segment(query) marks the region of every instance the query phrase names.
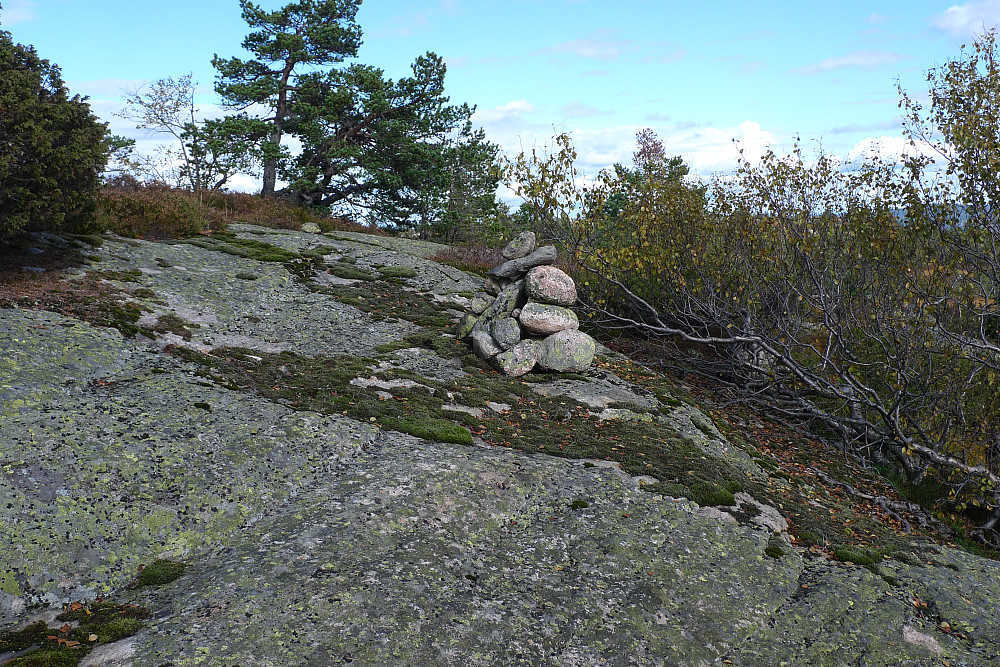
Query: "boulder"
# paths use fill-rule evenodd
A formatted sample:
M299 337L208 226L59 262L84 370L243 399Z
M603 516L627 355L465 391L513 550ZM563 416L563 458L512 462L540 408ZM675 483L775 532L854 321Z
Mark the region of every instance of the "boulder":
M499 280L491 277L488 277L485 281L483 288L486 293L491 296L498 296L501 292L503 288Z
M538 302L563 306L572 306L578 297L574 281L568 274L553 266L544 265L532 268L527 274L525 280L526 291L530 299Z
M485 331L474 331L471 336L474 351L481 359L489 360L503 352L491 335Z
M493 302L483 313L472 330L476 331L480 330L489 332L492 328L493 323L498 320L509 317L514 309L523 305L526 300L523 287L523 279L512 283L503 289Z
M469 337L480 318L475 315L470 313L465 313L459 321L457 335L460 340L463 340Z
M522 308L519 318L521 324L525 330L533 334L546 335L569 329L579 329L579 321L577 315L570 309L560 306L530 302Z
M490 306L493 301L490 297L484 294L476 294L470 302L467 308L469 312L475 315L480 315Z
M525 257L535 251L537 247L536 235L533 232L527 231L519 234L509 243L505 246L501 252L502 257L506 260L512 260Z
M309 233L321 233L322 230L318 224L311 222L307 222L301 225L301 231Z
M498 278L513 278L522 274L537 266L551 264L556 261L557 255L555 246L548 245L540 248L525 257L511 260L487 272L487 275Z
M498 369L506 375L513 377L518 377L524 375L533 369L537 362L540 343L532 339L522 341L510 349L494 357L493 362Z
M541 343L537 351L537 359L538 365L545 369L560 372L577 372L587 369L591 364L596 352L596 344L593 338L586 334L577 330L564 330L547 337Z
M493 326L492 331L492 336L499 346L504 350L508 350L518 344L521 340L521 329L517 320L512 317L508 317L496 321Z

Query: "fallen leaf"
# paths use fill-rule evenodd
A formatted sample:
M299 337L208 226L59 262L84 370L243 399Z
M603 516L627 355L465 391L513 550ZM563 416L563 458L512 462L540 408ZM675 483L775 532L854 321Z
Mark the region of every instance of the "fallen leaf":
M96 642L98 639L98 635L96 634L92 634L88 636L88 641L92 642Z

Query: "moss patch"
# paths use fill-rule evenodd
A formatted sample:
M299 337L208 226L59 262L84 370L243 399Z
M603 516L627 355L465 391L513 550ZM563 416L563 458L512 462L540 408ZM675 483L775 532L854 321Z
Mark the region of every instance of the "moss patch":
M141 568L135 582L135 587L152 586L160 586L174 581L183 575L190 565L167 560L158 559L152 563Z
M148 609L133 605L123 605L107 602L97 602L87 607L78 603L66 606L56 619L66 624L61 628L51 628L41 621L16 631L0 632L0 652L25 652L4 665L18 667L38 667L75 666L96 646L115 642L135 634L143 627L150 614ZM74 622L79 624L74 628L68 625Z
M379 273L388 278L398 278L400 279L413 278L417 276L417 272L414 268L405 266L384 266L379 269Z

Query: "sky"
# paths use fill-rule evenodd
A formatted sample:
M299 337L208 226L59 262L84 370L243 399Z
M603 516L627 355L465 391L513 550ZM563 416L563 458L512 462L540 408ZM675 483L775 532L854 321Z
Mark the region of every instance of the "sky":
M706 177L735 169L738 145L751 159L769 148L787 154L798 137L806 155L831 154L850 159L873 150L892 155L904 149L897 84L918 100L927 98L927 71L959 56L976 35L1000 23L1000 0L978 0L958 5L928 0L821 3L629 0L364 0L356 18L365 36L357 61L382 68L391 79L408 75L415 57L432 50L448 63L446 89L453 102L476 105L475 123L508 153L551 145L554 133L569 132L579 153L579 167L590 176L616 162L630 164L637 131L654 129L669 155L680 155L695 173ZM205 117L219 116L211 57L245 56L240 44L248 32L236 0L173 0L169 3L128 0L0 0L0 28L11 32L16 42L34 45L41 56L59 65L70 92L89 95L93 110L119 134L140 139L140 148L155 141L118 116L123 90L165 77L192 73L200 85L197 105ZM277 9L288 1L262 0L263 9ZM239 186L250 190L255 184L245 179Z

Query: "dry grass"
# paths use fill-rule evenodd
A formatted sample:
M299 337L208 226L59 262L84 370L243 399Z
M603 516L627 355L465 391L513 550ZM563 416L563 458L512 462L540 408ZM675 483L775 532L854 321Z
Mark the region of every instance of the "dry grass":
M430 260L452 266L461 270L483 276L491 269L504 263L500 248L493 248L483 243L470 243L450 247L434 255Z
M200 197L192 191L156 185L143 185L125 180L103 187L99 194L95 225L99 229L111 231L124 236L154 239L183 237L202 232L224 229L230 223L237 222L284 229L300 229L303 224L310 222L317 224L324 232L338 230L384 235L381 229L359 224L343 218L332 217L279 199L265 199L258 196L243 193L203 192Z

